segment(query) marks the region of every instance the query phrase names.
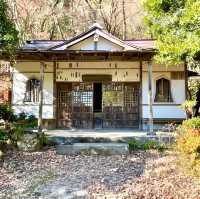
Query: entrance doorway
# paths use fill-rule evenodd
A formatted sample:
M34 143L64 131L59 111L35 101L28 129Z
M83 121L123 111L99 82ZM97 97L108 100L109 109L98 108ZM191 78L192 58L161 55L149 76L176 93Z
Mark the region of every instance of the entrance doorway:
M102 105L102 83L93 83L93 105L94 121L93 119L94 123L94 125L93 123L95 129L98 129L103 128L103 122Z
M93 92L93 109L94 113L98 112L102 112L102 83L94 83Z

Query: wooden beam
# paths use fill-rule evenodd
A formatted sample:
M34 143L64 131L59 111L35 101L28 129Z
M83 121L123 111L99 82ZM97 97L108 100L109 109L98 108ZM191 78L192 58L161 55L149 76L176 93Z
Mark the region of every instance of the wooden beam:
M45 64L44 62L40 62L40 79L39 94L40 94L39 97L39 107L38 122L38 133L42 133L43 127L43 92L44 76L44 72Z
M102 61L106 60L110 61L114 60L119 61L139 61L141 56L143 61L147 61L151 60L151 59L154 54L151 52L125 52L121 52L93 51L92 52L88 51L85 52L81 51L60 51L62 52L54 51L47 51L41 52L35 51L37 52L18 51L16 55L16 60L19 61L47 61L70 61L68 60L75 61ZM4 60L8 60L9 58L5 53L4 55L0 55L0 58Z
M156 135L155 134L153 130L153 105L152 90L152 62L150 61L146 62L148 63L148 92L149 108L149 132L146 134L152 136L152 135Z

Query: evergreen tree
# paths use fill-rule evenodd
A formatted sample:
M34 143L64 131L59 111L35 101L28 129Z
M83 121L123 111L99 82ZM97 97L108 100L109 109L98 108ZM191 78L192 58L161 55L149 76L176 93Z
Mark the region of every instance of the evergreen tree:
M15 27L14 23L12 21L9 17L8 12L8 7L6 2L4 1L6 0L0 0L0 40L1 50L3 50L10 54L10 55L13 54L14 51L18 43L18 32Z

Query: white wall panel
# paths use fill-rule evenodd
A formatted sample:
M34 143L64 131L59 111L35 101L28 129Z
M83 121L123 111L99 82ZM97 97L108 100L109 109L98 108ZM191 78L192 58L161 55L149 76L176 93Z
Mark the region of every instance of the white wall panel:
M36 72L32 72L29 70L30 72L27 72L28 67L29 63L27 63L26 68L24 62L22 65L18 64L18 66L15 70L15 71L13 75L13 84L12 101L12 105L16 113L25 112L29 114L33 114L37 116L38 114L38 103L26 102L24 102L24 100L26 89L26 82L30 79L35 78L39 80L40 79L39 68ZM44 94L43 105L44 103L43 114L44 118L48 118L49 119L53 118L53 73L49 72L50 73L45 73L44 78ZM32 70L37 70L34 68L32 68ZM31 65L34 63L30 64Z
M32 114L36 116L37 118L38 116L39 111L38 107L39 109L38 105L14 105L12 106L16 114L18 114L22 112L24 112L28 114ZM51 105L44 105L43 108L43 118L46 119L53 119L53 106Z
M153 106L153 117L158 119L161 118L159 119L165 118L165 119L169 118L170 120L170 118L185 119L186 115L185 117L185 112L179 107L181 106L169 106L171 105L166 106L165 104L165 106L159 105L161 106L155 105L157 106ZM148 106L143 106L143 118L149 118L149 110Z

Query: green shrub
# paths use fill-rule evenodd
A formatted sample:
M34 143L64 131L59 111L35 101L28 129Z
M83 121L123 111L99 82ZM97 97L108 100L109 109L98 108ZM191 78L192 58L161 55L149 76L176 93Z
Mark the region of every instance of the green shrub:
M193 107L195 105L195 101L191 100L186 100L181 106L182 109L185 110L186 110Z
M155 141L153 140L149 140L145 142L142 146L144 150L157 149L159 144Z
M16 146L18 141L22 139L24 134L24 129L21 125L21 127L19 126L14 126L8 133L8 137L10 140L12 145Z
M7 133L4 131L0 130L0 141L4 141L8 139Z
M49 145L49 141L46 136L46 135L42 133L43 134L39 134L38 136L39 142L38 149L40 149L45 146L48 146Z
M182 129L200 129L200 118L199 117L195 117L197 118L193 118L188 120L183 121L182 126L181 125Z
M141 142L134 139L128 142L129 146L129 150L133 151L134 150L146 150L155 149L161 151L162 151L167 147L162 144L159 144L159 143L153 140L146 140L145 142Z
M37 127L38 123L38 122L37 118L33 115L28 115L27 120L26 118L27 122L27 127L32 128L33 128Z
M24 112L22 112L16 116L16 125L20 126L23 125L25 129L26 128L33 128L37 127L37 118L33 115L28 114Z
M134 139L128 142L129 146L129 149L132 150L136 150L141 149L141 143Z
M198 78L189 78L188 82L188 86L190 94L190 99L195 100L196 100L196 93L200 87L200 79Z
M13 110L9 105L5 104L0 104L0 119L2 119L6 122L11 122L15 121L16 117L14 114Z
M18 121L25 120L27 118L27 114L24 112L22 112L17 115L17 119Z

